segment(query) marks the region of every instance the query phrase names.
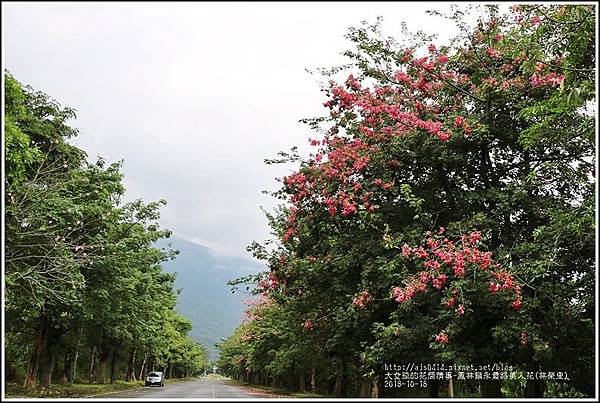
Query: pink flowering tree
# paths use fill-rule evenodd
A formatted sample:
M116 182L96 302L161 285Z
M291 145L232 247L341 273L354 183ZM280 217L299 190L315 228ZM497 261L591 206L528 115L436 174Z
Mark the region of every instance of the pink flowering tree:
M319 357L325 357L322 380L335 377L331 392L339 396L369 394L381 380L381 366L395 362L508 363L524 370L555 369L567 364L582 377L567 387L573 393L590 393L592 370L566 358L572 351L569 340L576 336L586 364L593 344L593 327L588 317L593 310L593 257L594 123L589 101L594 98L594 10L587 6L515 6L506 16L490 5L474 28L463 22L458 12L448 16L462 31L450 46L436 44L424 34L409 35L402 44L382 35L379 23L351 29L347 38L357 46L345 53L352 62L344 68L331 69L324 89L326 117L305 120L314 131L308 140L315 150L307 158L283 153L284 160L299 163L298 170L281 179L282 187L275 195L287 203L269 218L281 244L271 252L255 243L254 252L269 262L270 272L261 278L257 290L267 294L292 317L289 330L302 323L302 335L314 341ZM553 383L531 381L524 391L518 383L502 382L512 396L564 393ZM481 381L482 396L500 396L500 380ZM429 392L435 397L443 385L434 382ZM461 386L465 392L479 381L464 381ZM563 319L571 328L557 326Z

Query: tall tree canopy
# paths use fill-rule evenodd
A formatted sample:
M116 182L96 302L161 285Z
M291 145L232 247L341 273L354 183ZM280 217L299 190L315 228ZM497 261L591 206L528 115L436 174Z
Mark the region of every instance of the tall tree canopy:
M382 388L383 365L409 362L463 364L505 363L523 371L564 371L571 381L534 380L464 380L453 385L463 396L592 396L594 388L595 190L595 7L588 5L518 5L505 15L495 6L484 6L475 25L467 23L470 14L458 7L444 17L456 23L461 33L447 46L436 45L428 35L407 33L401 42L383 35L380 22L351 29L347 36L355 47L345 53L349 65L322 71L331 78L325 87L327 116L305 120L315 132L309 140L316 151L306 158L282 152L280 162L296 162L298 170L282 179L281 189L273 194L283 202L279 210L268 217L279 242L275 248L252 244L254 255L269 262L270 271L256 279L258 292L267 297L231 338L223 342L221 364L231 375L259 382L273 382L303 389L306 375L311 374L313 389L342 396L397 395L407 391ZM441 384L433 381L428 390L435 397Z
M177 251L155 248L156 241L170 236L170 231L159 228L159 210L165 200L146 204L140 200L123 204L120 199L124 192L120 162L108 165L101 159L94 163L88 162L84 151L72 145L69 140L79 132L68 124L75 116L75 111L60 105L45 94L23 86L9 74L5 73L5 292L7 380L20 380L25 387L42 386L48 388L54 379L72 383L77 375L78 379L105 383L109 362L111 383L120 375L130 381L155 368L168 371L170 376L199 375L208 361L203 347L189 338L190 322L174 311L178 294L173 288L174 276L162 271L161 263L175 255ZM120 371L119 361L127 364Z

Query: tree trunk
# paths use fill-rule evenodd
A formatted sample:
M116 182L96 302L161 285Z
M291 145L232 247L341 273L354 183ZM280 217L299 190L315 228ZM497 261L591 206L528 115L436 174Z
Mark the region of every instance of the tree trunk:
M113 348L112 351L111 369L110 376L110 383L113 384L114 384L116 379L116 375L115 371L117 360L117 353L116 348Z
M359 386L360 384L359 390L358 397L363 398L367 398L371 396L371 391L370 389L371 385L371 381L367 379L361 377L360 379L359 377Z
M487 398L495 398L502 397L501 384L500 380L481 380L482 397Z
M313 366L311 368L311 392L314 396L316 392L316 380L315 367L313 362Z
M542 381L538 379L531 379L533 380L528 379L526 385L526 397L531 398L543 398L544 396L544 389L545 389Z
M294 390L294 383L293 368L289 368L287 373L287 377L286 381L287 385L285 385L286 388L290 390Z
M448 381L448 396L449 398L453 398L454 396L453 379L451 377Z
M544 398L544 385L542 380L536 379L527 379L526 384L526 397L531 398ZM540 370L540 367L538 363L532 361L528 366L528 370L532 372L536 372Z
M144 372L148 356L148 352L146 351L145 351L141 366L141 368L139 374L139 379L142 380L144 379Z
M89 376L90 382L91 382L95 379L96 365L96 351L97 349L95 343L93 346L91 355L90 359Z
M347 366L345 359L339 359L338 362L337 374L336 374L334 390L334 397L345 397L347 394L347 392L346 366Z
M99 364L97 369L96 370L96 383L100 384L104 384L105 382L105 376L106 368L108 361L105 361L101 359L98 364Z
M63 367L62 380L61 380L63 384L68 384L70 378L71 366L72 357L70 352L68 351L67 351L64 356Z
M100 384L105 384L106 368L108 363L110 359L110 350L105 349L101 347L99 357L99 363L98 367L96 371L96 382Z
M379 381L378 377L374 377L371 382L372 382L371 393L371 398L378 398L379 396Z
M429 397L431 397L435 398L439 397L439 380L435 379L436 380L431 380L431 382L429 384Z
M51 384L52 379L52 375L54 370L56 354L53 349L47 349L46 354L44 354L44 359L42 360L41 375L41 379L40 383L43 388L49 388Z
M335 378L335 384L333 393L335 397L342 397L343 377L341 373L338 373Z
M130 353L129 361L128 362L128 366L125 378L126 381L135 381L135 363L136 353L137 351L135 347L133 347Z
M75 379L77 364L81 338L82 328L80 327L76 346L73 359L71 364L69 383L71 385L73 385Z
M302 369L300 370L299 379L299 392L304 392L306 388L305 379L305 373L304 369Z
M5 360L6 370L5 378L7 382L16 381L17 369L15 366L12 362L6 362Z
M51 386L53 374L57 366L56 364L57 344L58 340L62 334L50 325L49 321L47 321L47 333L45 350L42 354L40 364L41 362L40 372L41 378L40 383L43 388L48 388Z
M46 349L48 332L48 324L45 315L41 313L36 338L33 347L23 385L23 387L28 388L35 386L40 362L40 357L44 350Z

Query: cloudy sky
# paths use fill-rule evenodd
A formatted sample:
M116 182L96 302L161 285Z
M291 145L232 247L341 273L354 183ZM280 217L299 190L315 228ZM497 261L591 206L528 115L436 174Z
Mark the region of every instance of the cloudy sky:
M424 14L428 8L447 9L447 4L425 3L140 3L133 4L56 3L2 3L4 66L21 82L48 93L62 104L76 108L79 117L74 123L81 133L74 143L88 152L91 160L100 155L110 162L123 159L127 200L140 197L147 201L165 198L169 202L162 212L161 223L178 235L208 246L220 253L231 255L247 255L244 247L254 240L269 238L269 229L259 206L271 210L276 202L260 191L276 189L278 183L273 179L288 173L289 167L264 165L263 160L297 144L305 154L308 150L307 139L312 133L297 120L324 114L323 99L317 77L307 74L305 68L330 67L347 61L339 54L350 46L344 35L349 27L383 16L386 33L397 36L402 20L413 30L421 29L447 38L454 31L446 21Z

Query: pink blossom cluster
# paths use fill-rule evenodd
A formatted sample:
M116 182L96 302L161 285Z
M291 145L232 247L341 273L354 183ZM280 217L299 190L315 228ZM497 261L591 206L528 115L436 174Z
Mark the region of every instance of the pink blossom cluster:
M357 297L356 297L352 300L352 304L360 308L365 308L366 305L371 302L371 298L369 293L367 292L369 291L364 291Z
M280 284L279 280L274 272L270 272L265 279L260 280L257 284L263 295L267 295L270 290L274 290L278 288Z
M533 87L538 87L543 85L558 86L562 84L564 80L564 75L557 75L554 71L543 76L535 72L530 78L530 82Z
M440 333L436 335L435 340L437 342L443 344L448 344L449 342L449 336L444 332L440 332Z
M489 290L494 294L501 290L514 293L514 299L511 305L513 309L518 310L522 304L521 287L515 280L513 275L504 270L498 264L493 262L492 253L481 251L477 245L481 243L482 235L478 230L461 236L460 248L447 238L441 238L445 230L442 226L435 236L430 232L426 233L425 245L411 248L407 243L401 247L402 256L407 259L417 259L422 265L423 270L408 279L406 287L395 287L391 292L397 303L403 303L413 298L417 292L426 292L429 286L440 291L448 282L465 277L467 270L480 270L493 279L489 281ZM450 298L445 301L446 307L453 308L459 299L458 292L455 288ZM464 302L459 302L455 312L462 316L465 312Z

